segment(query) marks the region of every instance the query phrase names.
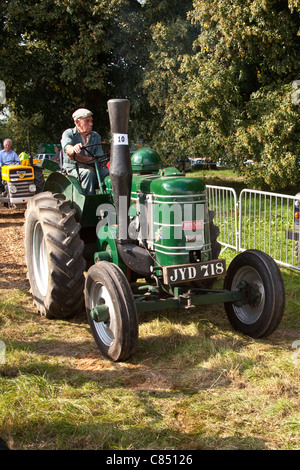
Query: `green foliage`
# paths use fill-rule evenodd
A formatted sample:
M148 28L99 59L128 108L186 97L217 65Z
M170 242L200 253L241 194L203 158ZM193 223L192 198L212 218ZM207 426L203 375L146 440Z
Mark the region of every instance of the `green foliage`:
M170 162L187 155L202 156L214 161L226 160L244 173L249 186L277 190L299 182L299 104L292 99L295 92L292 86L299 77L300 16L300 0L191 0L187 2L166 0L109 0L85 2L81 0L42 0L38 2L13 0L5 3L0 14L2 26L0 34L2 63L0 77L6 83L8 103L18 119L29 120L34 116L42 116L48 138L57 141L65 128L72 124L70 116L75 107L83 106L90 107L94 111L95 125L105 139L109 137L109 125L106 110L107 99L114 97L130 98L131 104L130 141L144 140L146 144L156 148L164 160ZM256 164L245 171L243 164L250 157Z
M1 78L6 82L8 105L14 104L15 111L19 117L23 116L30 117L38 112L42 114L47 127L48 136L56 141L64 129L72 124L71 115L75 108L82 106L90 107L94 111L95 125L105 134L108 128L108 119L106 113L106 102L109 97L130 95L136 83L139 72L144 36L143 18L137 15L142 6L136 0L112 0L85 2L78 0L59 0L55 1L41 0L40 2L13 0L6 3L2 18L3 38ZM129 74L136 78L129 81Z
M41 142L46 142L48 138L45 128L46 128L43 115L39 113L34 114L30 117L22 115L17 116L12 109L8 119L4 123L0 125L0 136L3 140L8 137L12 139L13 143L13 148L19 155L23 150L32 155L33 155Z
M154 37L157 49L156 56L162 60L151 82L146 82L146 86L151 87L150 96L156 97L156 107L163 116L161 138L161 147L168 147L172 141L174 153L202 155L215 160L226 159L237 168L243 168L243 162L250 158L259 163L246 173L248 183L257 187L266 185L272 189L276 189L299 182L299 105L293 105L291 84L297 77L299 66L299 2L288 3L280 1L249 1L202 0L194 2L194 8L189 15L189 19L198 30L198 36L193 45L193 50L181 55L175 54L162 42L157 40L157 28ZM169 45L168 38L164 34L164 41Z
M248 119L245 126L240 126L234 149L236 154L242 156L246 159L254 157L256 162L254 166L248 167L245 174L249 185L259 188L268 187L272 189L279 189L286 186L294 185L299 181L300 147L299 107L292 104L291 99L291 87L287 85L278 85L276 89L275 86L265 87L252 95L246 107Z

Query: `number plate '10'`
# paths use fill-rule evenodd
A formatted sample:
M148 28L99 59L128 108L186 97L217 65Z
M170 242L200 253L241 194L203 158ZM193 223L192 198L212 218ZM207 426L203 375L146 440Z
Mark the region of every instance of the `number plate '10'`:
M223 259L216 260L210 261L194 264L163 267L163 280L165 284L169 284L204 279L213 277L224 276L226 273L226 261Z

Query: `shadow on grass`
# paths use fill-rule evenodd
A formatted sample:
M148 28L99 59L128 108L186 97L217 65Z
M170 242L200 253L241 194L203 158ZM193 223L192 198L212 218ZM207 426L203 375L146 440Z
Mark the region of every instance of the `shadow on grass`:
M170 390L190 394L198 394L199 390L226 387L230 385L232 379L228 373L237 364L240 373L255 366L255 359L252 360L240 354L245 345L252 340L227 333L208 324L199 324L197 334L190 335L176 331L160 335L151 335L139 338L137 350L133 356L125 363L114 363L103 357L95 344L93 339L73 342L55 339L42 339L35 341L12 341L8 346L19 358L18 367L7 363L0 368L0 377L16 377L20 375L46 376L51 382L62 381L73 387L79 387L90 379L104 389L123 388L130 390L144 390L149 391ZM20 362L24 354L23 364Z
M106 422L100 418L93 425L85 422L76 425L64 418L57 419L50 423L33 420L18 426L9 434L14 437L12 450L95 450L109 451L104 454L98 454L98 461L103 464L112 464L112 458L118 458L118 450L128 451L125 458L132 457L139 458L140 463L146 460L158 465L159 459L159 449L165 450L176 450L176 457L181 459L181 464L187 463L187 454L180 455L180 451L223 450L262 450L266 449L264 440L254 436L243 437L239 436L232 431L232 435L228 437L220 437L201 429L193 431L174 429L164 423L160 415L154 416L150 401L146 406L145 411L147 415L147 406L151 414L148 419L153 425L145 426L133 424L116 419L112 422ZM190 464L199 462L198 455L191 452ZM129 459L128 464L134 464ZM144 398L140 403L145 403Z

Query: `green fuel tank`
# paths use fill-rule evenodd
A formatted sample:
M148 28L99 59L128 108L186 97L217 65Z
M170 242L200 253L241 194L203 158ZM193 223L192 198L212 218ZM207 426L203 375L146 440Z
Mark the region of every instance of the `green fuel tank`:
M170 175L151 180L147 203L147 208L150 213L148 246L152 247L155 253L156 261L158 266L166 266L187 264L195 262L198 260L205 261L210 258L210 248L208 206L205 185L201 179L183 176Z

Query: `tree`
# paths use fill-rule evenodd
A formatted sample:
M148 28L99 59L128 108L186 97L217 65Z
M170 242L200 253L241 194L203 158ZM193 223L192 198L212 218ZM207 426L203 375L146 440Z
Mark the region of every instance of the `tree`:
M0 126L0 136L3 140L8 137L12 139L13 143L13 149L19 154L23 151L32 155L42 142L47 142L48 138L47 132L45 130L44 120L42 114L36 113L29 118L28 116L16 116L12 109L6 120L3 121Z
M1 78L6 82L8 103L14 106L16 116L29 118L37 113L43 116L48 136L56 141L62 130L72 124L71 115L76 107L84 106L92 109L94 113L95 127L100 129L104 134L108 134L108 117L106 113L106 102L109 97L132 95L139 74L141 50L144 36L143 19L139 14L141 6L137 0L110 0L86 2L81 0L55 1L49 0L31 1L10 0L4 2L2 17L1 53L3 65L1 69ZM130 75L135 79L129 80Z
M180 56L172 57L163 41L159 43L154 34L154 40L159 51L156 55L161 57L155 79L151 82L150 97L159 96L163 130L160 135L162 143L169 141L175 143L173 150L179 154L199 154L215 160L223 158L234 164L236 168L242 168L243 161L250 157L257 162L262 178L256 179L251 175L250 181L260 186L265 182L274 190L289 184L295 184L299 176L299 107L291 103L291 83L298 78L299 62L299 1L290 2L279 0L197 0L189 14L190 21L198 30L198 36L193 45L193 49ZM164 98L162 89L164 80L168 80ZM162 80L158 80L160 68L163 72Z
M181 98L181 85L184 80L179 71L183 57L191 54L193 43L197 36L197 30L187 20L187 13L192 6L192 1L185 2L164 0L165 1L151 1L145 1L146 13L150 27L151 39L149 43L149 60L146 66L143 84L145 88L150 108L149 112L152 117L151 126L148 133L147 140L158 150L165 161L174 159L181 154L181 138L183 137L185 151L188 151L186 143L188 136L184 131L181 132L177 112L181 114L181 109L177 105ZM174 129L171 122L173 121Z

